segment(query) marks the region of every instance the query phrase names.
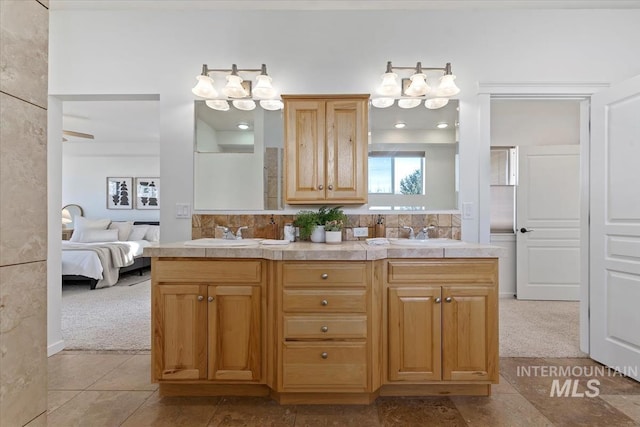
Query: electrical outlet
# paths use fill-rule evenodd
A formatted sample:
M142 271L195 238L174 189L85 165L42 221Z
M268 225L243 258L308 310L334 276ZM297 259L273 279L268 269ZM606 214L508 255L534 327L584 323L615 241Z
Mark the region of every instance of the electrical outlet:
M353 236L356 237L368 237L368 227L354 227L353 230Z

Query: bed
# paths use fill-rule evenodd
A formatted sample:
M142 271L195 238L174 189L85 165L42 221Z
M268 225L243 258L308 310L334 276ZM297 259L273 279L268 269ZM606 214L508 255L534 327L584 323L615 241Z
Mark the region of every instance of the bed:
M62 282L79 281L89 282L91 289L103 288L115 285L121 273L138 270L142 274L143 269L150 267L150 259L142 256L144 248L155 244L158 240L159 228L159 222L150 221L122 222L108 222L107 229L103 228L107 220L95 221L81 220L79 230L74 230L74 234L82 236L83 230L85 236L91 235L96 237L84 239L80 237L67 241L62 241ZM113 238L116 234L107 230L118 230L119 237ZM90 225L88 230L82 228L82 223ZM118 227L128 226L125 230Z

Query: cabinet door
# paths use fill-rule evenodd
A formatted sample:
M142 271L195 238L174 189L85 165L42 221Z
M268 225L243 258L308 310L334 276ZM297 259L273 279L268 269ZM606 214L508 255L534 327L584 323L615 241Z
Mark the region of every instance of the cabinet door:
M162 284L155 286L153 301L154 306L153 331L153 381L164 380L192 380L207 379L207 307L205 299L207 289L205 285L189 284Z
M242 286L209 286L208 298L209 316L209 380L232 380L259 381L261 377L261 292L261 288L256 286Z
M367 130L367 104L365 100L337 100L327 102L326 111L326 156L327 160L326 193L326 200L337 203L367 203L367 158Z
M325 200L325 102L318 100L286 100L285 105L285 158L286 202L290 204Z
M443 287L443 318L443 380L465 380L498 381L498 348L497 299L494 287L476 286L472 287L453 287Z
M389 381L414 381L441 380L441 327L440 318L442 305L439 301L440 293L440 287L409 287L405 288L389 288L388 299L388 333Z

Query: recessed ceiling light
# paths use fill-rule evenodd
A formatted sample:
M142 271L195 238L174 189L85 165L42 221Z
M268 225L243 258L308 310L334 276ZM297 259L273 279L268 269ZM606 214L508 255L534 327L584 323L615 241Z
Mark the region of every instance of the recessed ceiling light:
M394 125L395 128L400 129L405 128L406 124L402 122L399 122Z
M448 127L448 124L446 123L439 123L435 126L440 129L444 129Z
M249 125L246 123L239 123L238 122L237 127L242 130L246 130L249 129Z

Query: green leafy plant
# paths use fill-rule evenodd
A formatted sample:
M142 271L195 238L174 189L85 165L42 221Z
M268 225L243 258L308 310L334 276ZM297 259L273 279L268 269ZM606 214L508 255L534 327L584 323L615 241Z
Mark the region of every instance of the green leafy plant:
M340 222L343 224L347 223L348 219L346 215L342 210L342 206L338 206L330 208L324 206L319 209L318 216L319 221L318 224L325 225L329 222L333 221Z
M301 211L297 213L295 218L293 222L293 225L299 228L299 235L301 240L308 240L315 229L317 225L320 225L318 212L310 211Z
M342 220L332 220L325 223L325 231L341 231L344 225Z

